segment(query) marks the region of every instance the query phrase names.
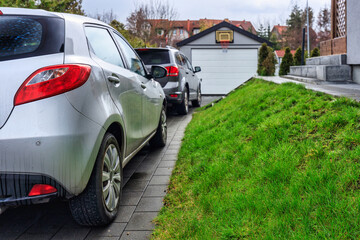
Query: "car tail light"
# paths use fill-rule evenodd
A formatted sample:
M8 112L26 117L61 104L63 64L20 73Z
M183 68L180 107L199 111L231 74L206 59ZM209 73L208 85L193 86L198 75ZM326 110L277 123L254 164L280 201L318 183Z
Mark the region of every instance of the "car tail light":
M178 96L177 94L170 94L170 97L175 98L179 97Z
M168 72L167 76L177 76L179 75L179 71L178 67L174 66L167 66L169 67L164 67L166 68Z
M0 15L3 15L3 13L0 9Z
M142 49L135 49L138 51L148 51L150 49L144 48Z
M35 184L32 188L28 196L36 196L48 194L57 192L57 189L54 187L50 185L44 184Z
M79 87L85 83L89 77L91 71L91 67L87 65L72 64L68 65L60 65L45 67L38 70L29 76L21 86L17 92L14 99L14 106L42 99L61 94Z

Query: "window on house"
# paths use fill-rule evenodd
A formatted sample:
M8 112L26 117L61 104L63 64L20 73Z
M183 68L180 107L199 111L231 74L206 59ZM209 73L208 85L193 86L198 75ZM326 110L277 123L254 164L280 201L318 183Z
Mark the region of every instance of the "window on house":
M193 30L193 34L198 34L200 31L200 29L194 28Z
M175 28L173 31L173 35L176 35L177 31Z
M158 36L160 36L164 35L164 30L162 29L156 29L156 32Z
M180 35L183 35L183 29L180 29Z

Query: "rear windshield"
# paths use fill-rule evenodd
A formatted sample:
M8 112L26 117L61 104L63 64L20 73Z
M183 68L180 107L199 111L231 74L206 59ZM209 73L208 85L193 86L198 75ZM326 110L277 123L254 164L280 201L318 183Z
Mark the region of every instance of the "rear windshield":
M167 50L143 50L139 49L141 50L136 50L138 54L146 65L152 65L169 64L170 62L169 51Z
M44 55L62 52L64 51L64 20L59 18L38 17L22 16L9 16L4 15L0 17L0 61Z

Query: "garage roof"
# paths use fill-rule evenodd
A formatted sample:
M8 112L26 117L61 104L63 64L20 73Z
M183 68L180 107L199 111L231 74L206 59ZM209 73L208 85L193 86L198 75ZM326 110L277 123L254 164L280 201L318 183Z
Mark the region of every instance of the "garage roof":
M208 34L221 28L226 27L234 31L244 35L252 39L261 43L266 43L271 46L273 44L272 43L258 36L229 23L225 21L222 22L199 33L181 41L176 44L178 47L183 46L204 36Z

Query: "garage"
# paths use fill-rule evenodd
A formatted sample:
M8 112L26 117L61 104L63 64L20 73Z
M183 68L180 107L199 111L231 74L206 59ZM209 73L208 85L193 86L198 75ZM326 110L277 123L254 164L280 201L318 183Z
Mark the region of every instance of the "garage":
M263 42L270 43L263 39L225 21L193 36L178 43L177 45L182 52L189 58L193 66L200 66L202 71L196 74L202 79L202 85L201 87L203 95L223 95L228 93L252 77L256 74L258 57L258 50ZM225 45L222 39L226 39Z
M198 73L199 78L203 79L202 84L202 90L203 94L226 94L256 74L257 66L257 49L229 49L226 53L221 49L192 49L191 54L192 62L194 66L201 66L202 71Z

